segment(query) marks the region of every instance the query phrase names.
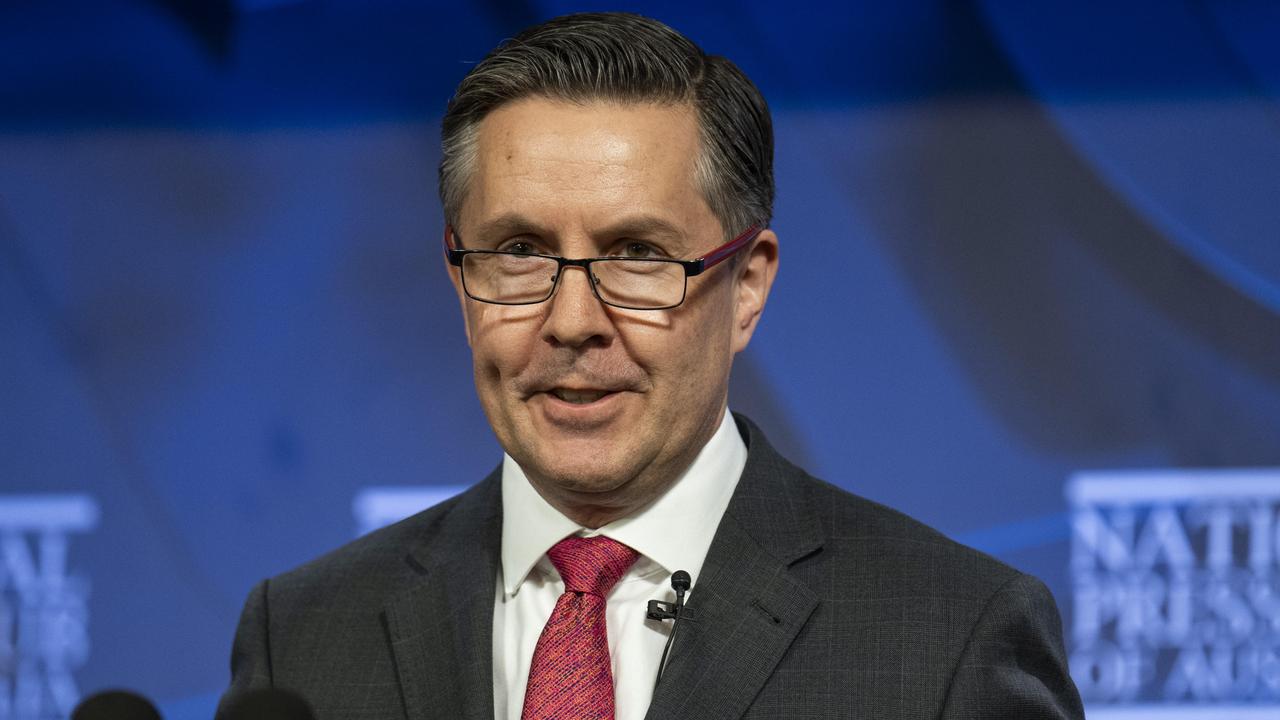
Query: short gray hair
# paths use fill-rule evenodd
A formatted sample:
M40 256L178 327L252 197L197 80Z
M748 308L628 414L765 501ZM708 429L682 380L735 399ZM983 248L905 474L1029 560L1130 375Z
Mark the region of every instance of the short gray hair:
M442 126L442 158L439 170L439 190L446 221L455 225L475 167L478 126L486 116L501 105L524 97L539 96L579 103L603 100L628 103L687 104L695 110L699 121L701 151L695 162L695 180L727 237L754 225L768 226L774 198L772 125L769 109L761 93L740 69L724 57L708 55L685 36L656 20L628 13L585 13L564 16L527 29L497 47L465 76L448 105Z

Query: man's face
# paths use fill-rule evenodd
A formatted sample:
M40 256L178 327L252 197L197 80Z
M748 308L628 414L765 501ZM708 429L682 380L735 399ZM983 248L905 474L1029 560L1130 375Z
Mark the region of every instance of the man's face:
M462 302L478 394L499 441L546 499L579 522L597 527L654 500L684 470L717 427L723 413L732 358L750 340L776 266L776 238L767 230L739 263L725 262L690 280L684 304L660 311L623 310L603 305L591 291L586 273L581 268L564 268L555 296L541 304L506 307L469 300L462 292L456 268L452 269ZM697 258L724 242L725 233L694 183L694 161L700 151L696 116L690 107L607 103L576 104L530 97L503 106L489 114L479 127L477 164L455 230L467 248L507 249L520 242L520 249L575 258L648 252L679 259Z

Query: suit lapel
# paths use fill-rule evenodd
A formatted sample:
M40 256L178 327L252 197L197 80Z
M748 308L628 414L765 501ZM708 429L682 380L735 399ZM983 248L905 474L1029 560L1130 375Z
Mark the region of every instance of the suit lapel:
M415 576L405 589L393 596L384 609L391 646L409 720L433 718L464 718L470 720L493 719L492 624L501 530L500 474L496 472L468 492L405 557Z
M821 550L822 532L802 484L804 474L772 450L755 425L738 415L739 425L749 445L748 461L729 507L717 530L702 571L686 604L692 614L692 622L682 621L664 677L653 697L646 720L695 717L701 720L731 720L742 716L819 603L815 594L791 574L790 566Z

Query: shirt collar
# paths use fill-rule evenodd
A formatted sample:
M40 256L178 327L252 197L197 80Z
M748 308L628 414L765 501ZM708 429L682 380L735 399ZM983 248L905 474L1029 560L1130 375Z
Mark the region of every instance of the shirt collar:
M602 535L626 544L670 573L680 569L689 572L695 583L717 527L733 493L746 461L747 449L729 412L725 410L721 424L690 465L666 493L640 511L593 531L582 527L559 512L537 493L518 464L508 455L504 455L502 470L503 527L502 532L502 566L504 591L507 597L514 596L535 565L556 542L572 534Z

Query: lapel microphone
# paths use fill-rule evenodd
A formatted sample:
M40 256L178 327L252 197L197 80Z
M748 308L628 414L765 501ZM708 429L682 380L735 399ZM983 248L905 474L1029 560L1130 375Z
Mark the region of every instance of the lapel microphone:
M672 628L664 647L654 684L655 692L661 680L667 660L668 654L679 627L681 618L692 622L691 612L684 609L685 595L691 585L691 578L688 572L683 570L677 570L672 574L670 582L677 598L674 603L655 600L649 600L647 604L647 618L658 621L673 620Z

